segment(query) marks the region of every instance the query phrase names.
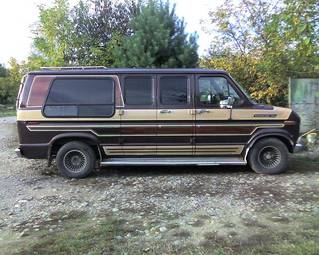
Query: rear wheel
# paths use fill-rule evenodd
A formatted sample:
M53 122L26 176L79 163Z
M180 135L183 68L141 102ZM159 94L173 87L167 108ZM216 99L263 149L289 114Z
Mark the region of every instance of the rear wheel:
M58 152L56 158L57 166L61 174L64 176L72 178L83 178L89 175L93 170L95 165L96 159L95 154L92 148L88 145L82 142L69 142L61 147Z
M251 149L248 156L248 162L250 166L254 171L258 173L269 174L278 174L283 172L286 170L288 163L288 150L286 146L283 142L276 138L266 138L261 140L257 141Z

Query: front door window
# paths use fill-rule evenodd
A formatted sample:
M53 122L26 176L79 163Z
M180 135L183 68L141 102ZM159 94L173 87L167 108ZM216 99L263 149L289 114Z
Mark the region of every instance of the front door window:
M198 107L211 108L222 108L229 104L236 104L240 99L238 95L235 91L229 84L227 80L223 77L200 77L198 83Z

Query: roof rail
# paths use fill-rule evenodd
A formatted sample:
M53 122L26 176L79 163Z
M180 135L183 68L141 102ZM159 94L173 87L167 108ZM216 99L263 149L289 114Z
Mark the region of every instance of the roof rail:
M90 70L94 69L92 70L99 69L108 69L104 66L65 66L61 67L42 67L39 69L44 70Z

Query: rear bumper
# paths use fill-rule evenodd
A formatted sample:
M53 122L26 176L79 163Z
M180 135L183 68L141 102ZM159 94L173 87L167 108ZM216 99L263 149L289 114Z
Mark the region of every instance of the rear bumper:
M23 156L21 151L20 148L16 148L15 150L15 154L16 152L17 157L22 158Z
M21 144L20 143L19 148L15 149L15 152L18 157L22 157L32 159L47 159L48 157L49 148L50 148L49 144Z

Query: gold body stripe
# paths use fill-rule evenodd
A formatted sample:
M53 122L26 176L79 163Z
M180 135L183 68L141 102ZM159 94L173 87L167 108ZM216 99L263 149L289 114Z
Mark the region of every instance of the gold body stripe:
M103 146L103 149L107 156L108 155L155 155L153 154L162 155L220 155L227 154L234 155L238 155L244 150L244 145L205 145L195 146L189 145L191 146Z

